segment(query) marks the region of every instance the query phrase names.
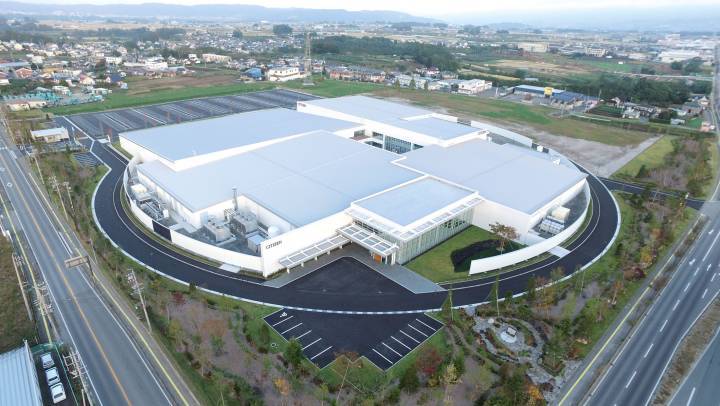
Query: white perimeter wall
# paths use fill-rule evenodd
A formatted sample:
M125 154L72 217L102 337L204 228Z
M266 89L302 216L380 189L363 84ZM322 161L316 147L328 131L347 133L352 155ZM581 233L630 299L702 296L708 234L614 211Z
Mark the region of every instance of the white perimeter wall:
M557 246L577 232L585 220L590 202L590 192L589 187L586 182L582 191L586 197L586 206L584 212L575 222L553 237L549 238L515 251L500 255L471 261L469 275L486 272L515 264L525 261L542 254Z

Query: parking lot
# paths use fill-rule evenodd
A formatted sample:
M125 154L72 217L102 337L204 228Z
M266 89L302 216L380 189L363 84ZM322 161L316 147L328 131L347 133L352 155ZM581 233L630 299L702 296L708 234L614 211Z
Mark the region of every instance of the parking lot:
M274 90L246 93L238 95L193 99L174 102L99 112L85 113L55 118L58 124L67 127L70 133L79 137L84 135L75 133L80 131L94 138L116 137L118 133L152 127L201 119L230 114L276 107L295 108L297 101L314 99L314 96L285 89L274 89Z
M381 369L386 370L395 364L416 348L441 328L442 323L424 314L407 314L373 315L322 313L282 309L266 317L265 321L286 340L294 338L300 342L305 356L320 368L327 366L340 354L355 354L365 357Z

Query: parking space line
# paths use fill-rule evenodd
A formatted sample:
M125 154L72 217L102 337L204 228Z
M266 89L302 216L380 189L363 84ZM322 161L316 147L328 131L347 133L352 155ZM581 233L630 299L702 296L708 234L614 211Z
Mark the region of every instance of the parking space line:
M317 357L324 353L333 347L331 346L328 347L320 352L321 353L318 353L309 359L313 360Z
M402 342L393 336L391 336L391 338L406 348L411 351L412 349L408 346L406 345Z
M282 332L282 333L280 334L284 336L284 334L298 327L303 324L302 322Z
M304 350L309 347L318 342L322 340L322 338L318 338L318 339L307 345L303 347L302 346L302 350Z
M423 332L419 330L413 326L409 324L408 325L409 327L421 334L425 337L427 338L429 336Z
M395 364L394 363L388 359L379 352L373 348L373 351L389 363L391 366Z
M274 327L284 322L293 318L294 316L295 315L290 315L290 316L286 318L281 320L281 321L276 323L271 326Z
M433 331L437 330L436 329L430 326L419 319L416 318L415 320L419 322Z
M388 345L383 342L381 342L383 345L392 351L396 354L401 358L404 356L402 355L394 349Z
M417 340L413 337L406 333L402 330L399 331L409 338L414 341L418 344L420 344L420 341Z
M296 337L297 340L299 340L303 337L311 332L313 330L308 330L308 331L299 336Z

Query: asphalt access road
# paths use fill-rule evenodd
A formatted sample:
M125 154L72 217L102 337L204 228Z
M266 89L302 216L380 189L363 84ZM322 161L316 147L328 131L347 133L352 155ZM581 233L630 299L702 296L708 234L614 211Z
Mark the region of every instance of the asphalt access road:
M256 279L223 271L173 251L149 237L132 222L121 205L122 187L122 175L127 162L104 143L94 142L91 150L112 169L99 184L94 201L96 217L100 227L117 246L145 265L165 275L218 293L277 306L302 310L320 310L338 312L395 312L399 311L418 312L439 309L446 296L445 292L414 294L408 291L392 292L369 292L361 279L354 282L356 290L352 292L331 290L304 292L295 282L280 288L265 287ZM602 254L615 232L619 219L615 204L611 194L596 177L590 175L588 179L592 192L594 205L589 227L567 248L572 252L563 258L553 258L503 275L500 281L500 292L522 293L526 289L529 278L534 276L548 278L553 268L562 267L568 275ZM488 300L494 276L469 282L446 286L453 291L453 303L457 306L481 303Z
M600 178L603 183L612 191L627 192L635 194L643 193L645 190L644 186L628 182L615 180L606 178ZM698 210L700 210L704 204L704 200L693 198L686 199L686 205L691 208ZM677 196L677 194L659 191L651 191L651 196L662 199L668 196Z

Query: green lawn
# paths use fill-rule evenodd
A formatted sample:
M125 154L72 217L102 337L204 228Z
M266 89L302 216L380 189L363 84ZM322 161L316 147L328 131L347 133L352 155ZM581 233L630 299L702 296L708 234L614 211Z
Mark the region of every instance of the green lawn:
M691 119L686 122L686 126L696 129L700 129L701 125L702 125L703 119L700 117L696 117Z
M636 145L648 137L646 133L627 130L602 124L568 118L562 118L551 116L559 110L543 106L531 105L502 100L471 97L462 95L386 87L373 92L376 96L406 99L415 104L436 109L440 108L450 114L466 118L479 119L486 119L499 125L516 124L531 127L523 132L532 138L532 132L537 130L574 138L579 138L611 145L623 146Z
M617 171L614 175L623 177L634 178L637 174L640 168L644 165L648 171L659 167L663 165L665 157L673 151L672 142L674 138L673 136L664 136L657 141Z
M270 89L275 87L274 84L263 82L257 82L255 83L238 83L201 87L187 87L180 89L170 89L156 90L142 94L130 93L125 90L117 90L108 96L103 102L97 103L91 103L68 106L53 107L46 110L55 114L71 114L137 106L203 97L218 96Z
M304 86L300 80L287 82L282 86L323 97L336 97L371 92L384 88L384 85L371 83L359 82L343 81L328 79L324 79L314 77L315 85L311 86Z
M2 303L2 307L0 307L0 341L0 352L4 352L18 347L22 345L24 338L33 343L35 336L35 330L33 322L29 319L27 311L24 304L20 287L15 270L13 266L12 247L10 243L4 239L0 239L0 303Z
M440 282L467 277L468 275L468 269L457 273L451 259L451 253L456 250L467 246L473 243L495 238L490 232L475 226L472 226L454 236L409 262L406 266L410 269L431 280L436 282Z

